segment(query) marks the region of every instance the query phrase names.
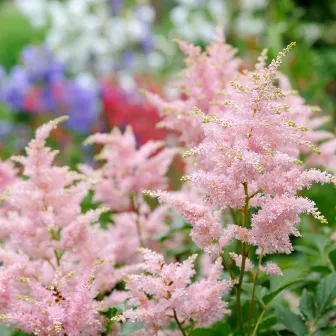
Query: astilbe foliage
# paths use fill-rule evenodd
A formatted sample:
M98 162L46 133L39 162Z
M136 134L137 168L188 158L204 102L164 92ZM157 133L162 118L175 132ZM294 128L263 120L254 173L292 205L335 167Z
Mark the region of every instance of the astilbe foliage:
M113 247L110 243L111 232L100 229L99 225L91 225L99 220L100 215L107 209L90 210L83 214L81 210L81 201L91 187L91 182L84 176L72 171L67 167L59 167L52 164L57 153L46 146L46 139L52 129L65 118L59 118L44 125L36 131L36 136L26 148L26 156L15 157L11 158L21 164L25 179L17 178L4 193L5 201L10 208L6 217L2 217L1 225L1 232L6 231L1 237L0 259L2 263L0 270L0 309L1 319L7 324L13 324L26 332L38 335L77 335L81 334L96 335L102 328L102 320L98 312L98 301L94 300L98 294L103 295L107 291L111 291L129 270L134 272L137 266L113 270L116 260ZM5 225L8 230L2 230Z
M160 329L168 327L169 323L175 320L176 324L181 328L206 327L223 318L224 315L230 313L227 302L222 300L222 296L230 291L234 282L227 280L221 280L222 267L220 259L216 260L210 269L208 277L192 283L192 277L195 275L194 264L197 255L193 255L181 263L176 263L166 264L163 256L148 249L142 249L144 260L144 268L146 273L138 275L131 275L126 278L126 288L130 291L131 299L128 304L132 307L116 319L123 321L128 320L142 322L147 335L156 335Z

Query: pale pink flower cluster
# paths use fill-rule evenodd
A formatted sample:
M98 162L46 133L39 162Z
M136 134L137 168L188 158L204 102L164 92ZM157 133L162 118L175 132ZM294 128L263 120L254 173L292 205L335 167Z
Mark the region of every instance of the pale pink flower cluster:
M190 257L182 263L176 263L166 264L163 256L148 249L143 249L142 251L144 258L144 266L146 273L139 275L132 275L127 278L126 282L126 286L131 295L131 299L128 304L132 307L117 318L122 321L128 320L142 322L147 336L156 335L159 330L167 327L173 321L185 328L192 324L198 327L206 327L223 318L224 314L229 314L228 304L222 300L222 296L230 291L233 285L232 281L224 280L220 280L222 272L221 259L216 260L210 269L208 277L192 283L191 279L195 274L194 265L196 254Z
M263 272L269 275L283 275L282 271L281 270L275 263L271 262L267 262L265 266L261 265L260 266L258 271ZM243 259L242 255L239 255L233 252L230 252L229 255L236 265L238 267L241 269L242 265L242 259ZM249 258L246 258L245 263L244 271L253 273L254 269L254 265L253 264Z
M98 306L95 297L113 289L117 282L121 281L125 275L138 269L137 265L113 269L116 262L114 246L110 242L114 232L101 229L98 223L101 213L107 209L90 210L83 214L81 210L81 201L91 187L91 183L85 176L71 171L66 167L58 167L52 164L57 153L46 146L46 139L50 132L63 118L59 118L44 125L37 130L35 139L30 142L26 149L27 156L15 157L11 158L22 165L25 179L14 178L3 195L10 210L1 217L0 226L1 237L0 258L2 265L0 269L0 314L4 323L16 325L26 332L38 335L77 335L81 334L92 335L97 334L102 326L97 310Z
M183 79L178 85L182 94L186 95L174 101L166 101L155 94L150 93L146 93L148 100L160 110L164 118L160 125L168 129L178 132L180 141L190 146L198 145L204 138L200 120L192 112L192 108L196 106L200 108L207 115L211 114L216 115L223 112L223 107L220 102L225 96L230 83L238 72L240 61L235 55L237 50L227 44L224 44L224 38L220 31L219 31L215 42L207 47L206 51L202 52L200 47L188 43L184 41L177 41L180 48L187 56L185 62L187 67L182 72Z
M304 99L296 92L292 90L289 80L283 75L278 75L279 85L285 94L283 101L283 103L291 108L288 111L289 118L299 125L304 125L308 128L304 137L313 144L319 144L320 155L311 155L305 146L301 146L300 149L302 153L308 155L306 161L306 165L317 167L322 167L332 172L336 172L336 143L335 134L320 128L324 126L331 119L326 116L319 116L321 110L319 107L306 105Z
M129 126L123 134L118 128L114 128L109 134L94 134L87 139L86 144L93 143L103 146L96 158L104 162L99 168L95 169L85 165L80 166L81 171L91 179L98 182L93 185L94 195L94 201L99 202L108 207L116 213L113 217L114 224L108 229L111 234L110 241L114 247L114 251L118 263L129 263L134 261L138 255L136 252L139 247L146 247L157 250L161 249L159 243L152 238L156 235L165 233L170 229L166 223L167 213L167 207L161 205L152 211L143 199L142 190L150 188L162 188L167 187L167 181L166 173L177 151L170 148L163 148L164 143L159 141L150 141L138 148L135 136L132 130Z
M95 335L98 331L102 329L102 322L98 312L98 301L92 300L96 293L92 288L92 282L95 278L85 273L78 276L74 283L71 283L75 273L70 273L61 278L58 274L50 286L46 287L33 278L20 277L10 280L18 282L19 286L6 288L8 294L14 296L5 307L4 305L1 310L6 310L5 314L0 315L0 319L19 327L26 332L37 335L63 335L65 334L73 336L82 335ZM17 277L19 273L14 272Z
M255 72L242 76L240 69L240 59L235 56L236 50L229 45L223 43L223 37L219 31L216 40L208 46L205 52L201 52L200 47L194 46L183 41L178 41L179 46L186 55L186 67L181 74L181 80L177 85L180 89L181 97L171 101L167 101L155 94L146 93L149 102L160 110L164 119L161 123L162 127L178 132L180 141L190 147L196 146L204 140L204 131L201 125L202 118L198 118L193 111L194 106L200 109L205 116L217 116L225 122L238 118L236 101L241 99L241 95L237 94L236 79L239 78L240 90L251 86L252 76L256 79L259 74L265 73L266 49L259 58ZM314 145L320 144L320 156L313 155L309 157L306 163L311 166L323 167L332 172L336 172L336 143L333 133L319 129L328 121L328 117L319 117L315 115L321 110L317 107L305 105L304 99L292 90L288 79L282 74L278 72L278 66L275 60L268 74L272 76L272 81L277 81L281 90L275 90L271 95L276 95L276 99L269 108L271 115L277 114L291 123L291 128L297 125L306 127L305 140ZM307 154L307 146L287 143L287 152L296 157L301 153ZM257 91L252 89L250 99L260 99ZM265 81L261 80L258 85L260 89L263 84L268 85ZM265 123L266 119L258 121ZM243 107L241 103L239 108ZM232 80L234 84L232 88Z
M87 175L98 182L94 188L95 193L94 200L118 212L128 210L131 206L131 196L138 197L144 189L163 188L167 186L167 181L166 174L172 160L176 154L176 150L168 148L161 149L165 143L158 141L149 141L138 149L136 139L131 127L127 127L123 135L118 128L114 128L109 134L95 134L91 136L86 140L86 144L98 144L104 146L96 158L104 162L100 168L95 170L82 164L79 168Z
M310 213L316 218L325 223L324 218L317 210L313 201L296 195L298 191L310 187L313 182L328 183L336 181L332 175L316 169L304 170L298 158L300 147L305 146L318 154L318 149L306 137L306 127L298 124L288 118L291 107L284 104L283 100L286 95L282 90L274 85L283 56L291 49L289 45L267 68L264 63L265 57L261 57L255 71L240 73L236 80L231 82L230 101L224 101L223 104L230 107L230 113L225 109L222 114L206 115L196 108L195 113L200 119L205 139L197 146L187 152L185 156L195 156L198 163L184 179L190 182L204 192L204 206L186 201L182 195L168 194L164 192L151 193L159 197L160 202L172 206L182 213L193 226L192 237L197 244L208 252L217 254L235 238L263 249L264 253L289 253L293 250L289 235L300 235L295 226L300 220L300 213ZM250 226L245 223L241 226L233 225L222 227L221 218L222 211L229 209L233 210L238 209L245 213L252 208L258 210L252 217Z

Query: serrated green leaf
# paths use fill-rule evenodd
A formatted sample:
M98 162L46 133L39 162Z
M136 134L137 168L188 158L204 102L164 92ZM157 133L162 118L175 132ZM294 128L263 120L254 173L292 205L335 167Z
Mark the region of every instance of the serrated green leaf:
M280 321L286 328L288 330L292 332L296 335L299 336L306 336L307 334L307 330L306 326L300 317L292 312L285 308L278 308L277 311L279 323Z
M298 283L302 282L301 278L300 280L297 280L289 282L283 285L270 293L266 294L262 299L263 303L266 305L272 301L278 294L290 286Z
M315 299L313 294L308 292L305 290L304 290L300 301L300 305L299 307L301 312L305 318L306 319L309 321L313 321L316 315L316 306Z
M321 280L317 287L316 303L317 309L317 317L319 318L327 311L330 306L332 302L336 297L336 273L332 273Z
M329 258L332 263L335 270L336 270L336 249L332 250L329 254Z

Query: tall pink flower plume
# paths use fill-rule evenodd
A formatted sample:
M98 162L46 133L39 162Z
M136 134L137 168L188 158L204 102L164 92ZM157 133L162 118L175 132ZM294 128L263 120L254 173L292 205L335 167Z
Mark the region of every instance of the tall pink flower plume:
M204 193L204 205L194 205L185 200L181 194L180 198L168 193L153 193L152 196L158 196L161 203L168 204L181 212L193 226L192 237L198 245L207 250L210 244L225 240L225 244L218 244L221 249L234 237L254 245L264 248L264 253L288 253L292 251L289 235L299 235L294 225L298 223L300 213L310 213L324 223L324 218L317 210L313 202L297 196L297 191L311 186L313 182L326 183L334 182L335 178L330 174L316 169L304 170L298 158L302 145L318 154L320 152L313 143L305 138L306 128L289 119L287 109L292 108L282 103L286 95L282 90L274 85L282 59L289 51L292 45L290 45L273 60L267 68L264 63L264 57L260 58L255 71L241 73L235 81L231 81L230 100L225 103L232 111L228 114L225 107L222 114L208 115L195 108L195 115L199 117L204 133L204 140L196 147L186 152L185 157L194 156L197 163L183 179L189 181ZM257 212L252 218L252 226L239 228L232 226L222 227L220 219L221 211L238 209L244 212L247 203L247 209L254 208Z
M190 44L184 41L177 41L180 48L187 56L185 61L186 67L181 74L182 79L178 84L181 93L186 96L173 101L167 101L157 95L147 92L146 95L150 103L157 107L162 114L164 118L160 125L168 129L178 132L182 143L192 146L199 144L204 137L200 121L192 112L192 108L195 106L199 107L207 115L216 115L222 112L223 107L220 102L226 96L230 81L236 76L241 61L235 57L237 50L228 45L223 43L223 38L219 32L215 42L208 46L205 52L201 52L201 48Z
M211 269L208 278L193 283L191 279L195 274L194 265L196 255L192 256L188 259L181 263L166 264L162 255L156 253L147 249L142 250L145 259L144 266L146 273L139 275L132 275L127 278L127 288L131 294L131 299L128 304L132 307L117 318L122 321L128 320L142 322L148 335L156 335L161 328L165 328L174 320L183 325L186 326L192 321L197 327L208 326L214 323L230 312L227 308L227 303L222 301L221 297L230 291L233 285L232 281L220 280L220 276L222 272L221 260L217 260Z
M114 128L109 134L95 134L89 137L86 142L87 144L92 143L103 145L103 148L96 158L105 162L100 168L94 170L87 166L82 165L80 168L84 173L99 182L94 186L95 196L95 201L101 202L113 210L120 211L127 210L131 205L130 200L130 196L140 194L144 189L161 188L166 187L167 183L166 174L170 164L176 154L176 149L162 148L165 143L157 141L149 141L138 149L132 129L128 127L123 135L118 128Z
M2 265L0 269L0 285L1 319L7 324L12 324L29 333L55 335L65 334L70 335L99 335L103 324L103 319L97 310L99 303L95 298L111 291L129 273L137 272L140 266L136 264L115 268L116 259L115 239L111 239L114 233L101 228L98 222L101 214L109 209L100 208L82 213L81 204L84 197L92 186L91 181L83 175L72 171L67 167L58 167L52 163L57 153L46 146L46 139L51 131L63 118L59 118L44 125L36 131L36 136L26 148L26 156L13 157L14 161L19 162L23 167L24 179L12 176L4 195L5 205L11 209L2 216L0 223L0 232L7 232L0 236L1 241L0 258Z

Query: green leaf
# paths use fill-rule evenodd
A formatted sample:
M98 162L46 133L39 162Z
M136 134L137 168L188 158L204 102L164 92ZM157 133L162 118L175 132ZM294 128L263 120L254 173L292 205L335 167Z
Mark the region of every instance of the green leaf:
M325 327L327 328L323 328L314 333L314 336L335 336L335 327Z
M318 318L322 316L322 315L326 313L332 302L336 297L336 273L332 273L321 280L317 287L316 304L317 302L317 316Z
M305 318L306 319L309 321L313 321L316 315L316 306L315 299L313 294L308 292L305 290L304 290L300 301L300 305L299 307L301 312Z
M302 282L301 278L300 280L297 280L289 282L284 285L283 285L272 292L264 296L263 297L262 299L264 304L266 305L270 303L278 294L290 286L298 283Z
M300 336L306 336L307 334L307 329L304 323L300 317L292 312L285 308L278 308L277 311L279 323L280 321L286 328L288 330L294 333L295 335Z
M277 322L277 320L278 320L276 315L272 314L263 319L261 323L260 322L259 330L267 329L269 332L272 329Z
M256 285L255 292L255 301L263 305L263 303L262 298L267 294L268 290L266 287L260 285ZM253 285L252 283L248 283L244 285L243 290L243 291L246 296L246 300L250 301L251 297L252 287L253 289Z
M0 335L3 336L9 336L11 335L11 331L10 328L4 326L0 326Z
M226 335L219 331L203 328L198 328L200 329L195 329L191 334L191 336L221 336Z
M331 261L335 270L336 270L336 249L332 250L329 254L329 258Z

